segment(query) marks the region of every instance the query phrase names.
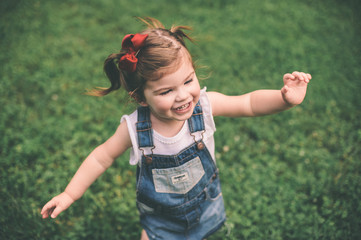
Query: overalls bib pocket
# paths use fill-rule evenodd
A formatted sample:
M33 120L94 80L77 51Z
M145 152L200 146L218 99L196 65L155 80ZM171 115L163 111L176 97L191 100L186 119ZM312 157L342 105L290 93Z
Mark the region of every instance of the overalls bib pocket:
M155 191L159 193L168 193L185 194L189 191L198 183L205 173L202 163L199 157L197 157L180 166L171 168L161 169L152 169L153 181L154 181Z

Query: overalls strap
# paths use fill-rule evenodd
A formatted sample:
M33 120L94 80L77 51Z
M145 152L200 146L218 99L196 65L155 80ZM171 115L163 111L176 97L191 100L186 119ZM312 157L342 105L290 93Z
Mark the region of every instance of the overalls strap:
M204 131L205 129L203 116L203 112L199 100L194 109L192 117L188 120L188 124L190 132L192 133L200 131Z
M150 111L148 107L139 107L138 110L138 116L136 125L138 140L138 144L140 148L149 147L154 147L153 140L152 127L150 119Z

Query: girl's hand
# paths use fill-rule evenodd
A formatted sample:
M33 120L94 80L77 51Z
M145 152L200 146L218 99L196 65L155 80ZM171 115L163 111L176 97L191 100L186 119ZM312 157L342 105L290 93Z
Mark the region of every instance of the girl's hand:
M282 89L281 90L282 96L285 102L293 106L302 103L303 100L306 94L307 86L312 77L311 76L310 74L301 72L293 72L292 74L288 73L283 76L284 85Z
M49 217L50 214L51 218L56 218L60 213L68 208L74 201L66 192L63 192L55 197L46 204L44 206L41 212L42 217L45 218Z

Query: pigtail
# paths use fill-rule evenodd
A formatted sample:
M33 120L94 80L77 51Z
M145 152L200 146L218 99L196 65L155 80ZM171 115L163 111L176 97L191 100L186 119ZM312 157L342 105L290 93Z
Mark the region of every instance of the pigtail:
M125 82L123 80L123 75L119 70L116 64L116 61L119 61L120 57L121 57L120 54L112 54L107 57L107 58L104 63L103 69L111 84L112 85L108 88L98 87L87 92L87 95L96 96L104 96L115 90L119 89L122 85L121 82Z
M167 30L162 23L158 20L154 18L149 17L143 18L137 17L137 19L144 23L148 28L149 29L160 29L164 31L167 31L173 36L184 46L185 46L185 42L184 39L186 38L192 42L194 42L194 41L189 35L184 32L187 31L191 31L192 29L191 27L187 26L175 26L173 25L170 30Z
M181 42L184 47L185 45L184 39L186 38L192 42L194 42L193 38L192 38L187 34L183 31L185 30L188 31L192 30L192 28L188 26L175 26L173 25L170 30L171 33Z
M143 18L139 17L135 17L142 22L150 29L154 29L158 28L161 29L165 29L164 25L158 20L154 18L149 17Z

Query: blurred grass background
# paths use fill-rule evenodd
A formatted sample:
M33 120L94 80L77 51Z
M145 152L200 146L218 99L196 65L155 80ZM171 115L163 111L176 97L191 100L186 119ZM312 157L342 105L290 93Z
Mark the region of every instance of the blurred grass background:
M101 67L109 53L118 51L124 34L140 31L143 27L133 16L151 16L161 20L168 28L173 24L194 26L193 36L198 40L195 45L187 44L199 64L209 66L206 70L200 69L198 75L212 75L202 82L202 86L228 94L238 94L264 88L278 89L282 87L282 75L295 70L310 72L313 77L304 103L296 108L279 114L260 118L235 119L217 118L216 147L217 162L220 169L228 220L225 227L210 239L361 239L361 170L360 81L361 75L360 4L357 0L286 1L176 0L172 1L120 0L59 1L51 0L2 0L0 4L0 115L0 239L139 239L141 229L135 204L135 167L128 164L128 153L118 159L110 169L93 184L83 197L56 219L41 220L40 209L53 196L61 192L89 152L108 138L115 130L122 115L131 113L136 106L128 101L127 94L121 91L103 98L84 96L85 89L97 86L109 86Z

